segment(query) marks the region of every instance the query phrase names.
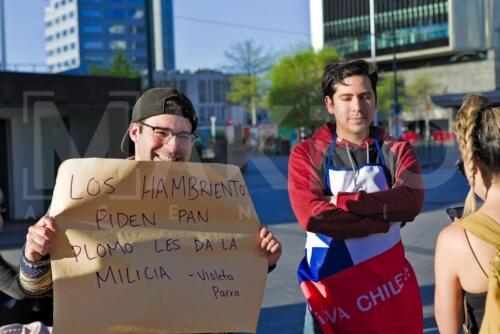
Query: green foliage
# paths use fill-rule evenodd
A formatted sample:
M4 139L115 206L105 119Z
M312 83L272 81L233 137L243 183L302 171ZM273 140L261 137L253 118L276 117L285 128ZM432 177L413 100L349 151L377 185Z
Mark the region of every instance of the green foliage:
M255 103L255 109L261 104L262 100L262 95L261 91L262 79L256 76L248 75L244 74L242 75L235 75L229 78L230 82L230 90L227 96L228 101L234 103L238 103L244 106L248 111L251 110Z
M244 106L246 110L252 113L252 124L256 126L256 112L258 107L261 106L264 94L264 80L261 75L268 70L273 58L271 51L265 51L263 47L255 45L251 39L231 45L229 50L224 53L228 64L224 68L230 72L237 73L230 78L230 88L227 99L233 103L238 103Z
M377 107L381 120L388 120L391 114L391 107L394 102L394 77L391 72L387 72L379 78L379 82L377 86ZM398 102L402 107L405 113L409 108L408 98L404 81L403 77L397 76Z
M124 50L118 49L115 52L113 59L111 67L90 65L90 75L101 76L118 77L133 78L137 78L141 76L141 73L137 70L132 65L125 56Z
M268 76L271 83L271 88L267 97L267 104L271 118L279 127L289 127L296 128L301 126L314 127L321 125L327 119L328 115L323 105L323 95L321 87L323 71L326 64L341 60L341 56L335 49L329 48L324 48L321 52L316 52L311 49L300 51L292 55L283 58L271 68Z
M426 105L431 105L430 96L435 94L442 93L442 88L430 75L423 73L415 77L415 78L407 87L407 91L411 107L413 113L420 115L426 109Z

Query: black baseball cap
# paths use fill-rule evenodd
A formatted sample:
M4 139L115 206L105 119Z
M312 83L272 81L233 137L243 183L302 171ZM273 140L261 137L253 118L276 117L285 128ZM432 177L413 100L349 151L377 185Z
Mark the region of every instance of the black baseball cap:
M167 87L160 87L147 90L136 102L133 109L132 116L130 124L134 123L153 116L164 114L171 114L187 118L190 122L192 127L191 131L195 132L198 122L194 107L188 97L184 94L173 88ZM182 108L166 108L166 102L173 97L181 101ZM129 153L124 149L129 139L128 128L122 140L121 149L124 153Z

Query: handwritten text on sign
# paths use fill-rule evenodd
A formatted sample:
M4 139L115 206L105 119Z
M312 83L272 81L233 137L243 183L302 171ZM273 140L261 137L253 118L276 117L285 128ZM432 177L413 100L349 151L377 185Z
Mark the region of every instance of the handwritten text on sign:
M266 261L259 253L257 246L258 221L246 186L238 169L233 166L186 163L148 162L107 159L75 159L64 162L59 170L50 213L55 218L60 230L52 257L55 307L54 316L54 330L63 332L102 333L134 332L149 333L174 332L219 332L238 331L255 332L265 280Z

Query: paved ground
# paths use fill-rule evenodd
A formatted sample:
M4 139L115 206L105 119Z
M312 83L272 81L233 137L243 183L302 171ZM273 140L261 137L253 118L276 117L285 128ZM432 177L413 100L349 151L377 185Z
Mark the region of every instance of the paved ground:
M304 252L305 235L296 222L289 203L286 185L288 158L284 157L275 157L257 156L250 160L245 178L261 222L269 225L283 243L284 254L276 270L268 277L258 330L258 334L291 334L302 333L305 305L296 280L296 267ZM423 301L426 333L437 333L433 316L433 303L434 283L433 260L435 241L439 230L448 223L444 208L460 202L466 197L466 180L456 173L452 162L457 157L452 154L445 159L446 163L438 168L427 168L423 170L426 187L426 196L423 213L418 216L416 221L403 228L402 234L407 256L414 267L420 284ZM16 222L6 224L4 234L0 239L0 251L10 262L17 262L28 224Z

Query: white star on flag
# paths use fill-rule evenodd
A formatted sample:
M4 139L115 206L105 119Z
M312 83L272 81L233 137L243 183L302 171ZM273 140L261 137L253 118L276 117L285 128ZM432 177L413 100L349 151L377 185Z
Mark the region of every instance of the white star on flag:
M307 259L309 266L311 263L312 252L313 248L327 248L330 246L329 245L319 238L315 233L307 232L307 238L305 247L306 251Z

